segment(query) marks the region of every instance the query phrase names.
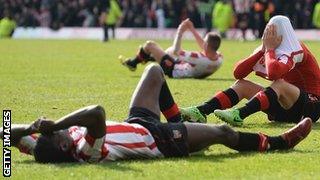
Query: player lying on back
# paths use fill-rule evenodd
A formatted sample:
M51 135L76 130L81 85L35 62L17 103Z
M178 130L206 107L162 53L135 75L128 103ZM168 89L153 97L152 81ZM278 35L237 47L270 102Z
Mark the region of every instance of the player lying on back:
M173 99L164 77L163 71L160 66L151 64L147 67L133 95L131 100L128 119L124 122L115 122L105 121L106 117L104 108L100 106L89 106L71 113L56 121L41 118L30 125L13 125L11 133L12 144L22 152L33 155L37 162L46 163L71 162L98 162L113 161L122 159L143 158L172 157L187 157L191 153L199 151L213 144L221 144L238 151L266 151L291 149L307 136L311 130L312 122L310 118L306 118L297 125L288 131L278 136L270 136L260 133L250 133L235 131L225 124L220 126L194 123L181 123L181 118L179 110ZM169 123L160 123L160 112L162 112ZM0 137L3 137L3 133L0 129ZM37 137L35 133L42 133Z
M122 64L129 68L130 70L134 71L139 63L145 63L149 61L154 61L158 62L163 69L166 75L172 78L204 78L212 74L219 69L222 63L222 55L217 51L220 47L221 39L219 35L215 33L208 33L203 40L194 27L192 22L188 19L180 24L178 29L172 46L165 51L156 43L152 41L148 41L140 48L138 53L135 57L131 59L123 60L123 56L119 56L122 60ZM187 29L192 33L196 40L202 52L194 52L182 50L181 47L182 36Z
M227 90L219 92L210 100L199 106L182 109L183 117L203 121L206 115L213 113L221 119L233 125L238 126L242 125L245 118L255 112L262 111L268 115L268 119L274 121L298 123L304 117L309 117L315 122L320 118L320 70L316 59L303 43L298 41L293 28L288 18L284 16L276 16L271 18L265 30L263 37L263 46L258 47L256 51L249 57L237 63L234 72L234 77L238 80ZM271 81L271 85L266 88L245 79L251 72L255 72L255 74ZM232 107L244 98L249 100L245 106L234 109L222 110Z

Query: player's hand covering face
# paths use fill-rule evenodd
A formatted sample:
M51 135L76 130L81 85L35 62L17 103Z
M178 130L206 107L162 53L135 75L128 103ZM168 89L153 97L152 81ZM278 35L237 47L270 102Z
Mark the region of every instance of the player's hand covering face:
M263 45L266 50L275 49L281 44L282 40L282 36L279 36L277 35L276 26L272 24L270 25L268 25L265 30L262 38L263 40Z
M32 130L37 133L46 134L52 133L50 131L50 130L52 126L53 124L54 126L54 121L48 120L46 118L42 117L40 118L34 122L33 123L31 126Z

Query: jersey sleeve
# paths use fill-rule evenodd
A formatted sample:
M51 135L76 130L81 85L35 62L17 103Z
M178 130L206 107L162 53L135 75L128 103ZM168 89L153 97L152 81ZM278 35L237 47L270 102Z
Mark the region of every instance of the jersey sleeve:
M291 70L294 66L294 62L291 56L283 55L278 58L276 58L276 55L274 50L268 50L265 55L266 72L267 72L268 79L272 80L276 80L282 78L284 74L285 74Z
M76 145L76 153L77 159L81 161L92 162L98 162L103 159L107 156L108 152L105 145L105 136L104 136L100 138L96 139L92 137L86 132L84 136L80 139L78 141Z
M253 68L258 61L263 57L264 52L263 52L259 50L259 51L254 52L252 55L247 58L240 61L236 63L234 70L234 77L237 79L242 79L246 77L248 75L253 71Z
M33 155L33 152L37 142L38 136L34 134L26 136L25 136L20 139L18 146L17 146L20 152L25 154L32 155Z

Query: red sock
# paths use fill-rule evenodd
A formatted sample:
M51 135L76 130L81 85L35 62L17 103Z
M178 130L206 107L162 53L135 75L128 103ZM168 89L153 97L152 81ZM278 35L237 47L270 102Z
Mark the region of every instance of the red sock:
M174 103L170 108L162 111L162 112L166 119L170 122L179 122L181 119L180 115L181 116L178 106L177 105L177 104Z
M236 92L231 88L227 89L228 90L218 92L213 98L201 105L196 107L200 110L200 112L203 114L207 115L213 112L217 109L226 109L232 107L238 103L239 102L239 98Z
M276 102L277 100L277 95L272 88L267 88L266 90L258 92L244 107L239 108L240 113L240 117L243 119L252 114L256 112L261 111L267 110L270 106L270 104L272 104Z
M166 118L168 122L180 122L181 120L181 116L180 111L176 103L175 103L170 91L166 82L164 82L161 88L159 98L159 103L160 109L163 114Z

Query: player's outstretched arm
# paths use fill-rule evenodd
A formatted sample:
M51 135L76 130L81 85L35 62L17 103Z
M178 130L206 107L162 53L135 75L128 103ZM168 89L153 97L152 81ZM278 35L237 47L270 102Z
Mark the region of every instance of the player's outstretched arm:
M204 50L206 45L205 46L205 42L201 36L194 27L193 23L189 20L188 19L187 24L188 28L193 35L196 40L197 43L202 50Z
M179 26L174 39L173 44L171 48L173 48L173 54L178 55L178 54L181 49L181 43L183 34L187 29L187 23L186 23L189 19L185 20L179 25Z
M30 134L36 133L35 129L30 125L22 124L13 124L11 128L11 145L16 146L16 148L19 144L21 138L25 136L32 135ZM0 136L2 140L3 138L3 128L0 128Z
M44 119L40 119L33 124L37 130L39 132L45 134L64 129L66 129L72 126L82 126L87 128L88 129L88 133L91 137L96 138L100 138L105 135L106 131L105 130L106 127L105 122L105 112L103 107L98 105L91 105L93 106L88 106L86 107L73 112L65 116L54 122L49 120Z

